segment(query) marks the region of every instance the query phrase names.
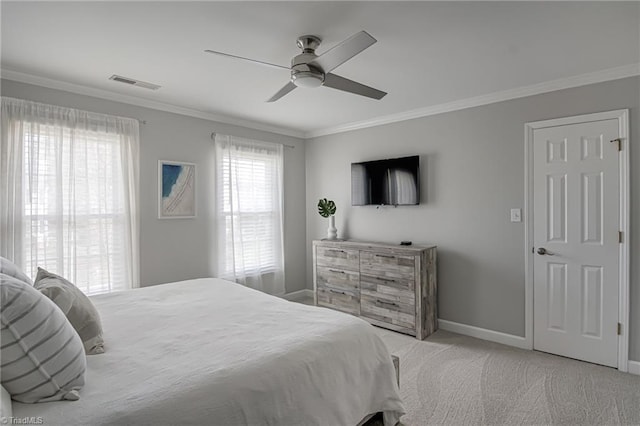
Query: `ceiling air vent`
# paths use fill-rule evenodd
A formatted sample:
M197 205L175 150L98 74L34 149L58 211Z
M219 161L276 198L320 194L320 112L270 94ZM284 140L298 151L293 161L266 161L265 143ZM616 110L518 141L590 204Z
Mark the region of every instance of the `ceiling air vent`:
M140 87L152 90L158 90L161 86L154 84L125 77L117 75L113 75L108 79L122 83Z

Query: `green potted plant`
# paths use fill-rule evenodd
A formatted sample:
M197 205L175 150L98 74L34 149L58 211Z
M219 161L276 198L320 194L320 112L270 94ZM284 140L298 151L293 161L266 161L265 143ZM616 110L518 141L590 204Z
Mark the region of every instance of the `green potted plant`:
M337 240L337 230L335 226L335 218L336 206L334 201L323 198L318 201L318 212L321 216L325 218L329 218L329 226L327 232L327 240Z

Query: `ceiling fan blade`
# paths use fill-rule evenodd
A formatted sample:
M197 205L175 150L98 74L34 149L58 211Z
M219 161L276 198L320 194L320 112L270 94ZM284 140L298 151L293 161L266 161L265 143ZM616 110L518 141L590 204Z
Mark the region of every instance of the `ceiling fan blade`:
M284 96L296 88L298 86L294 85L291 81L283 87L274 95L269 99L268 98L267 102L272 102L276 101Z
M205 50L205 52L223 56L239 59L256 63L267 66L283 69L289 70L291 68L283 66L266 62L248 58L234 55L226 53L210 50Z
M324 53L309 63L318 67L326 74L372 45L378 41L365 31L360 31L360 32L352 36Z
M371 98L379 100L383 98L387 93L351 80L330 73L325 75L324 86L347 92Z

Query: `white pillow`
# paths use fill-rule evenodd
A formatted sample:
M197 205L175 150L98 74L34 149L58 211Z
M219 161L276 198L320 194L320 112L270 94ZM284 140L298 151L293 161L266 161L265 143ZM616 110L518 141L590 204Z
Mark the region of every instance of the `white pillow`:
M0 423L6 424L12 416L12 408L11 397L7 390L3 387L0 387Z
M29 277L19 268L11 261L3 257L0 257L0 274L4 274L13 277L30 285L33 285L33 283Z
M38 267L38 272L35 280L34 287L54 302L63 312L82 340L86 354L91 355L104 353L104 344L102 327L98 311L88 297L79 289L73 284L64 278Z
M79 396L78 391L84 384L84 376L86 368L86 358L81 340L61 310L50 300L33 287L12 277L0 273L0 337L1 383L14 400L27 403L42 402L61 400L77 400Z

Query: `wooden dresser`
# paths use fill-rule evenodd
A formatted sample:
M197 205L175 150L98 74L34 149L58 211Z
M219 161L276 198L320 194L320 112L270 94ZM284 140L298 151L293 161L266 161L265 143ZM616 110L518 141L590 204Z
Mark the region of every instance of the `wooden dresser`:
M313 263L314 301L317 305L331 308L359 316L375 325L412 335L421 340L437 330L436 246L405 246L366 242L321 240L313 242Z

